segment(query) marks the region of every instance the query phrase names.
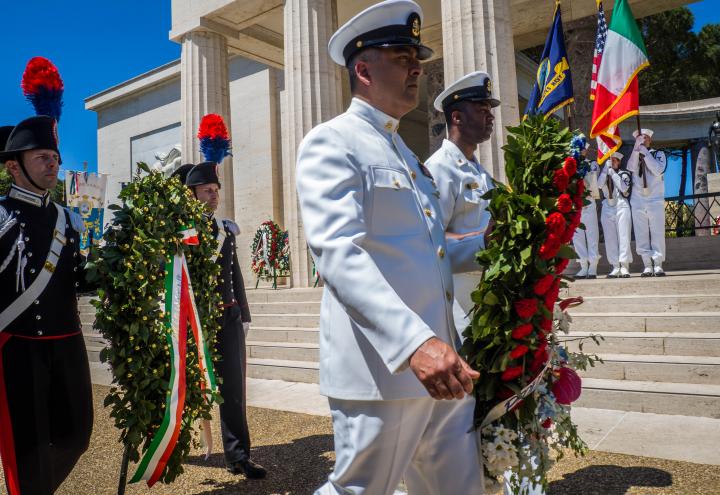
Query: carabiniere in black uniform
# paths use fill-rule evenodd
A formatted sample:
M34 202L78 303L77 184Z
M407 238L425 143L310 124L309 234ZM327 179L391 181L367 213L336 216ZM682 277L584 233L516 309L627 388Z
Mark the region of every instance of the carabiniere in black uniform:
M83 261L79 251L79 232L82 220L50 200L49 192L39 195L13 184L5 197L0 198L0 393L0 449L8 492L12 495L52 494L66 478L83 452L87 450L92 429L93 409L89 366L79 318L76 292L84 287ZM24 151L35 149L57 150L53 118L40 116L25 120L16 126L0 156L0 162L15 159Z
M213 257L221 268L218 288L223 300L223 313L217 339L217 359L215 365L222 382L218 387L224 402L220 406L221 430L227 470L234 474L244 474L249 478L262 478L267 473L263 467L250 460L250 439L246 413L246 356L244 324L250 324L251 318L244 283L237 256L235 236L240 232L238 226L231 220L218 220L209 212L213 235L218 241L218 250ZM176 171L186 185L194 191L195 187L207 184L220 184L216 169L218 165L209 161L196 165L184 165Z

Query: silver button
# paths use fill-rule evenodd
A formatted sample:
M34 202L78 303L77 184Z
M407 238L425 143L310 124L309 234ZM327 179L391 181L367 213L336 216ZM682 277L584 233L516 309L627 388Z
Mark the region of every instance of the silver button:
M20 226L24 228L26 224L23 222L21 222Z
M74 243L74 238L71 238L70 241L72 243Z
M75 284L75 287L79 287L79 283L77 281Z
M38 329L37 333L40 337L41 336L43 335L43 331L39 330Z
M25 241L29 241L29 237L25 236L24 239Z
M32 257L32 252L28 252L27 255L28 257Z
M36 320L41 320L42 316L41 318L41 315L36 315Z
M35 273L35 269L33 268L31 268L30 271L31 274L34 274Z
M39 299L36 299L34 302L35 305L39 305L40 303Z
M77 271L77 267L74 267L73 270L74 271L76 272Z

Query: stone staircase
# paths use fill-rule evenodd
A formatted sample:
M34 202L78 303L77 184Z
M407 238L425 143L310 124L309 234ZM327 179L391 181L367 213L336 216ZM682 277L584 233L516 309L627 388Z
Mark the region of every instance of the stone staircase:
M583 394L577 405L582 407L720 418L720 269L690 272L672 272L665 278L600 279L575 281L563 296L583 295L586 303L570 311L573 318L569 346L576 349L579 342L571 340L593 334L605 337L598 347L591 340L584 343L585 352L598 354L605 362L585 372ZM247 338L249 377L313 383L318 381L319 312L322 289L248 289L248 295L253 322ZM92 308L81 300L82 315L90 359L96 361L103 344L102 338L91 330Z

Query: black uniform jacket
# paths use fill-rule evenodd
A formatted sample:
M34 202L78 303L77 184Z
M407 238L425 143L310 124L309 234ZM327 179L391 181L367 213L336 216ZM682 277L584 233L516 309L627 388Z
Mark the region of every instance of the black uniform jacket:
M243 280L237 256L236 248L236 239L233 230L237 228L234 223L228 220L216 221L211 221L213 237L218 238L218 223L224 229L225 237L217 261L221 268L219 289L221 293L223 303L226 307L238 304L242 313L241 318L243 322L250 322L251 320L249 308Z
M25 243L22 255L27 260L23 270L25 287L28 288L39 274L47 258L54 232L58 211L48 195L39 196L13 185L8 196L0 198L0 208L4 208L5 212L0 211L0 217L15 217L18 221L3 233L0 239L0 264L7 261L11 250L16 250L0 275L0 312L7 307L24 292L21 286L16 288L18 264L18 254L15 246L20 235ZM65 216L65 230L66 244L62 247L57 265L44 291L4 331L14 335L33 337L59 336L75 333L81 330L76 294L79 289L87 289L84 282L83 261L79 251L79 233L73 226L69 211L62 209ZM38 205L12 196L13 188L25 198L35 197L40 200Z

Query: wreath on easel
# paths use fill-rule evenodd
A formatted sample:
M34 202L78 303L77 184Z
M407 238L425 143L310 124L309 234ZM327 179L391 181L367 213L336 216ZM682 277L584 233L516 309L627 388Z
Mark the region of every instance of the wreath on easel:
M251 246L252 258L251 270L256 274L256 289L260 280L273 281L273 288L277 289L277 277L288 275L290 268L290 262L288 232L281 230L279 226L271 220L262 223L256 232Z

